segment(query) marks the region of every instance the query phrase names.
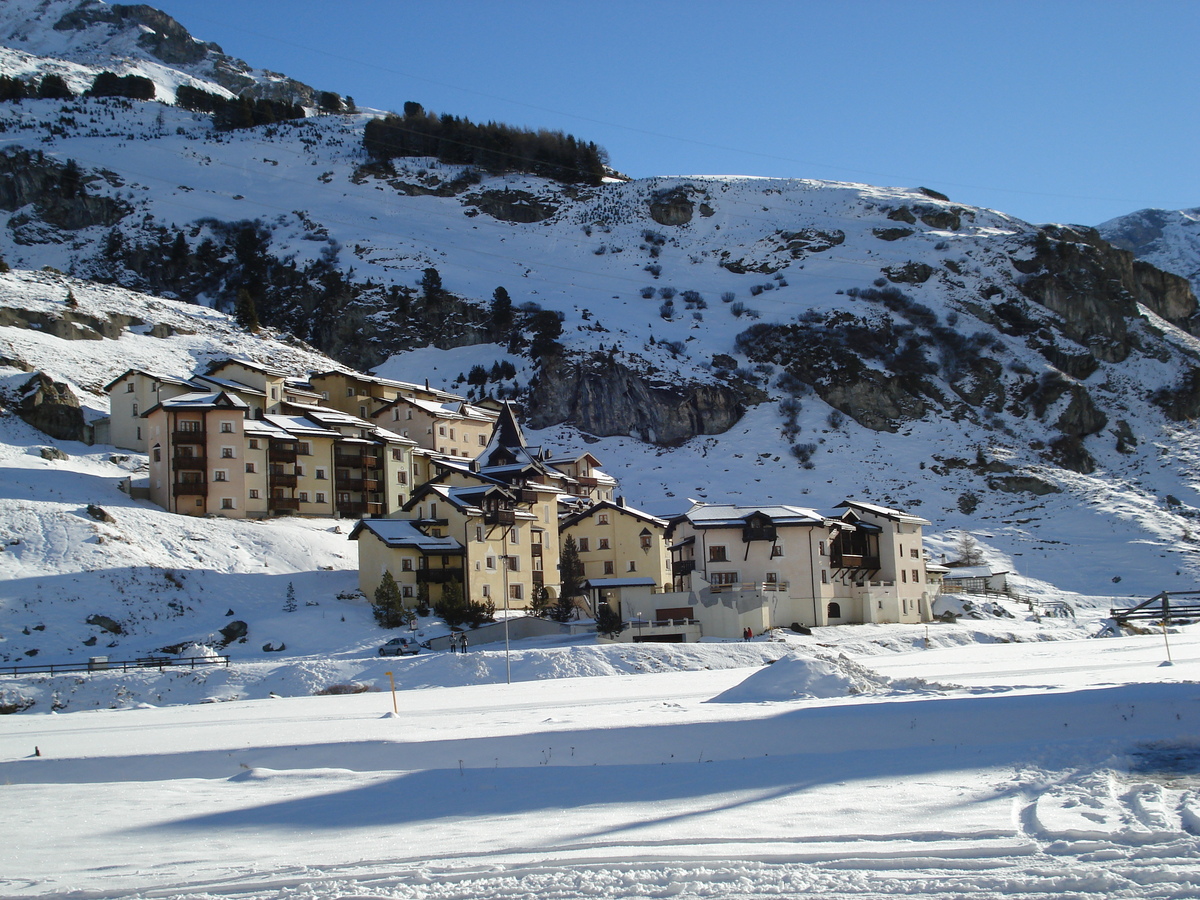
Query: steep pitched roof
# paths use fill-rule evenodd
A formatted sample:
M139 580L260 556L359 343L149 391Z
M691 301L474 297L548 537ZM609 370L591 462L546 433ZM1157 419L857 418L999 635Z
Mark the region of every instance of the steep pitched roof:
M458 540L452 537L434 537L424 534L409 520L380 518L360 520L349 535L349 540L358 540L363 531L368 531L391 548L412 548L431 554L462 554L464 547Z

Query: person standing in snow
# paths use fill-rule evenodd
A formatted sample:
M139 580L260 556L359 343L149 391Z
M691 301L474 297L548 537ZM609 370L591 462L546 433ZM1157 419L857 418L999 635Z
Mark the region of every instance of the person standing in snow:
M449 636L449 649L451 653L456 653L457 649L456 634L452 632Z
M459 637L460 648L460 652L464 654L467 652L467 637L465 633L461 633Z

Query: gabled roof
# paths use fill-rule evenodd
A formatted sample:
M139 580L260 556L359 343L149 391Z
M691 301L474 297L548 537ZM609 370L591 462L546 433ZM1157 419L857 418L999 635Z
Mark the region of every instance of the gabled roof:
M119 383L129 377L138 375L167 384L171 384L183 387L197 387L191 381L158 374L135 368L130 368L104 386L104 390L108 392Z
M928 526L931 522L923 518L894 509L874 504L853 500L847 500L836 505L836 508L844 508L861 510L880 517L906 524L912 524Z
M215 386L221 389L250 394L257 396L266 397L265 391L234 380L217 378L213 376L205 374L195 376L196 381Z
M787 505L741 506L730 504L713 504L697 503L683 516L697 528L743 527L752 516L765 517L778 526L821 526L830 522L827 517L813 509Z
M143 417L148 416L157 409L236 409L243 411L250 409L248 404L236 396L232 395L225 391L214 391L210 392L191 392L161 401L145 413Z
M230 365L237 365L247 369L259 372L270 377L286 378L292 377L293 373L278 368L265 365L251 360L230 357L211 362L205 371L204 375L210 375Z
M600 512L614 511L666 529L668 524L667 520L636 509L609 501L602 501L565 517L560 523L560 528L570 527Z
M263 419L283 429L291 435L299 437L328 437L336 439L342 437L341 432L328 428L303 416L276 415L265 415Z
M349 540L358 540L363 531L368 531L391 548L410 548L431 554L462 554L464 547L458 540L452 537L434 537L423 534L410 520L381 518L360 520L349 535Z

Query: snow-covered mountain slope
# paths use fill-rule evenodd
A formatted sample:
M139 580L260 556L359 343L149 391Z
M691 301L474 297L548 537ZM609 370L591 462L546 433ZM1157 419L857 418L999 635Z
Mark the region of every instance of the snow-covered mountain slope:
M1196 291L1200 291L1200 208L1180 210L1145 209L1109 220L1096 227L1101 235L1115 246L1132 252L1139 258L1161 269L1188 278Z
M0 103L0 194L8 217L0 229L0 256L19 270L43 269L229 309L239 288L255 284L260 315L347 362L390 377L522 397L539 442L569 449L587 440L633 504L664 515L685 509L688 497L744 502L787 501L826 507L850 495L911 509L933 521L937 550L953 557L954 531L972 530L1006 565L1074 590L1139 595L1194 586L1200 497L1191 374L1200 362L1200 344L1181 328L1196 305L1184 286L1145 272L1087 232L1040 227L917 189L783 179L678 176L586 187L516 174L490 174L426 159L370 160L361 147L365 115L314 116L295 122L218 133L209 117L160 103L74 98ZM66 35L29 17L41 7L28 1L0 7L0 33L41 72L51 63L100 67L147 58L120 28L111 40L99 25ZM4 328L5 356L91 391L104 380L83 341L34 359L28 332ZM558 349L535 358L530 349L537 310L562 315ZM208 79L197 65L178 63L168 73L139 68L169 98L181 78ZM516 364L517 379L468 386L464 375L504 359ZM501 329L488 307L498 286L514 301L515 325ZM104 372L139 364L134 345L122 339L103 360ZM205 352L184 344L164 373L183 374ZM0 284L20 306L33 275ZM444 291L433 299L422 285L428 269L436 269ZM82 305L100 300L81 280L74 291Z

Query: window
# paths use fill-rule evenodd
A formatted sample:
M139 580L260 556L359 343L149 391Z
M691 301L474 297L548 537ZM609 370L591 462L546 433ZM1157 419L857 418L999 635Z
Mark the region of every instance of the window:
M478 438L478 442L480 447L486 446L486 435L480 434Z
M400 471L397 474L397 482L402 485L408 485L408 476L406 472Z
M298 455L311 455L311 444L308 442L299 442L297 450Z
M327 391L322 391L321 396L323 400L328 401L329 397L329 392Z
M410 409L406 411L406 420L411 420L413 416L413 413L411 409Z
M736 585L739 581L738 572L726 572L722 573L711 573L710 584L714 586L723 585Z
M299 500L304 503L309 502L309 494L305 491L301 491L299 494Z
M232 422L222 421L220 425L220 433L233 433L234 430Z
M360 414L360 418L367 418L368 413L367 412L367 406L360 406L359 408Z
M450 428L448 437L449 436L450 440L454 440L455 438L455 432L454 428Z
M315 502L319 504L325 504L327 501L327 496L324 492L319 492L315 494Z
M919 559L919 549L910 549L910 557L914 559Z
M597 516L597 521L599 525L609 525L609 518L607 513L599 513Z
M818 545L819 555L824 556L826 555L826 541L819 541Z
M612 561L604 561L603 563L604 575L614 575L614 565Z
M912 581L914 584L919 583L920 580L919 571L920 570L914 569L912 571Z
M250 474L254 474L256 470L255 463L251 462L245 463L245 469L246 473Z
M221 458L226 459L234 459L234 448L230 447L222 447L221 452Z
M722 562L727 561L726 551L726 547L722 545L714 545L709 548L709 562Z
M259 449L258 439L250 439L248 444L249 448L255 450Z
M136 401L132 405L132 416L136 418L139 414L139 407Z
M636 572L636 562L632 560L628 561L627 572Z
M406 572L413 571L413 566L411 558L403 558L401 562L401 570Z
M490 598L490 586L486 584L482 586L482 595L484 599Z
M523 592L522 585L518 584L514 584L509 586L509 595L511 600L519 600L523 599Z
M509 571L520 571L520 558L514 555L510 555L502 558L507 561L507 567Z
M771 558L776 558L784 556L784 550L782 546L777 544L774 544L771 549Z
M213 476L213 482L224 482L228 481L228 475L227 470L215 470Z
M475 531L475 538L476 542L482 542L484 538L483 537L483 530L482 526L476 526Z
M588 537L579 537L577 544L577 548L579 552L590 552L590 543Z
M827 618L832 619L840 618L841 616L840 604L836 602L830 602L827 607Z
M182 420L177 423L179 431L191 433L199 433L201 430L201 422L197 420Z
M821 570L821 584L829 584L828 577L828 572L825 570Z
M278 399L278 387L272 387L270 391L272 401L273 400Z
M640 538L640 545L643 550L649 550L652 546L652 537L648 534L643 534Z
M250 499L259 499L259 489L249 489L248 495Z
M496 560L494 556L487 556L485 562L486 568L490 570L495 570L496 566Z
M318 467L315 471L315 476L317 480L323 480L327 479L327 470L322 467Z
M298 464L294 468L294 472L297 477L302 477L304 474L304 469L302 465Z
M402 597L407 598L411 598L414 596L413 591L413 587L410 585L403 585L402 588Z
M143 438L141 426L137 426L136 431L136 437L139 442Z
M518 545L520 542L520 533L518 528L514 527L511 532L509 539L511 544Z
M446 436L447 431L445 426L438 426L438 436Z
M609 538L599 538L598 543L598 550L609 550Z
M161 462L161 445L155 445L152 451L153 459L154 462Z
M403 451L394 448L391 452L393 461L403 461Z
M764 579L766 584L774 585L778 584L778 573L774 572L767 572Z
M221 509L229 510L234 509L234 504L232 498L222 498L221 505Z
M346 397L353 397L355 394L353 386L346 388Z
M133 393L135 390L135 386L133 382L127 383L126 393Z
M900 573L901 575L901 579L902 583L907 583L907 571L902 569Z

